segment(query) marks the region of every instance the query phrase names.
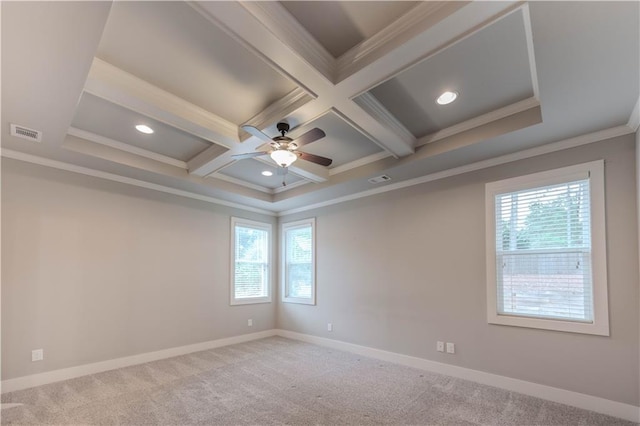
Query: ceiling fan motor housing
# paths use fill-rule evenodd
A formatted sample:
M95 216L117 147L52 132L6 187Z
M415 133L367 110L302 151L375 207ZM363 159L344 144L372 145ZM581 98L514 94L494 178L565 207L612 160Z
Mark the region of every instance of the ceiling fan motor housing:
M279 122L278 124L277 122L277 127L278 131L282 133L282 136L288 132L290 128L289 124L285 122Z

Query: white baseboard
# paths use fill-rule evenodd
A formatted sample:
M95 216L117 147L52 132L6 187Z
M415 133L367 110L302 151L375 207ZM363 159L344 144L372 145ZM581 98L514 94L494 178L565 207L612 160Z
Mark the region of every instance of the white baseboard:
M443 374L540 398L617 417L634 422L640 422L640 407L635 406L576 392L457 366L340 341L281 329L273 329L258 332L141 354L73 367L5 380L1 382L1 392L5 393L106 371L186 354L245 342L277 335L283 337L325 346L432 372Z
M204 342L145 353L104 361L51 371L1 381L1 392L5 393L24 389L83 376L158 360L210 349L251 341L276 335L276 330L271 329L263 331Z
M640 407L585 394L485 372L387 351L326 338L279 329L275 332L279 336L325 346L407 366L471 381L508 390L551 401L589 410L635 422L640 422Z

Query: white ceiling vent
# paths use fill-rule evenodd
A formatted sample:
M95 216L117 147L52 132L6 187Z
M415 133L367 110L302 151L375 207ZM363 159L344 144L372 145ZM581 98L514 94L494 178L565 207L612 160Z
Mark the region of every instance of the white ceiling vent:
M11 124L11 135L14 136L36 142L41 142L42 138L42 132L32 129L26 128L26 127L14 124Z
M392 178L386 175L382 175L380 176L379 176L368 179L368 182L375 184L381 183L384 182L392 180L390 179Z

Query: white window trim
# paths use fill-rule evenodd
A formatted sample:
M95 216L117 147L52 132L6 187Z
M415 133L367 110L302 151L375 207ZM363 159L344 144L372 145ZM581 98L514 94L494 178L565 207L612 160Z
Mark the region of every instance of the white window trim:
M486 184L485 191L486 223L487 307L487 319L489 323L495 324L608 336L610 335L609 326L607 287L607 274L605 216L604 159L591 162L499 181ZM587 178L590 180L591 238L594 318L592 323L585 323L559 320L503 315L497 315L497 288L495 218L495 196L502 193L533 188Z
M282 301L286 303L291 303L311 305L316 305L316 235L315 218L309 218L307 219L281 224L280 241L280 266L280 274L282 297ZM312 283L311 298L301 298L289 297L287 294L286 271L286 242L285 233L287 230L304 227L307 227L311 225L312 233Z
M230 305L241 305L265 303L270 303L272 300L271 293L272 295L273 255L273 242L272 224L235 217L231 217L230 240ZM236 225L244 226L267 231L268 235L268 268L267 277L268 281L267 288L267 297L259 297L236 299L235 296L235 229Z

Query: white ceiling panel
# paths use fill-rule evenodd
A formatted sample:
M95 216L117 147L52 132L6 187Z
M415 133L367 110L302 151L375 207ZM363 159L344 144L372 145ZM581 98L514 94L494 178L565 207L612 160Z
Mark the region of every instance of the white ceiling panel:
M319 128L325 132L326 136L319 140L300 148L301 151L330 158L334 161L329 168L334 168L368 156L383 151L380 147L335 114L329 112L323 116L304 125L292 129L288 136L295 139L313 128ZM264 130L265 133L272 137L277 135L275 124Z
M375 34L404 14L420 2L410 1L282 1L283 5L316 39L322 45L335 57L339 57L351 48Z
M72 123L73 127L120 142L125 143L149 151L183 161L187 161L213 144L175 128L149 118L142 115L89 94L84 93L81 98ZM154 130L154 134L144 134L134 129L137 124L145 124Z
M534 95L533 84L531 76L523 16L519 10L401 73L394 78L374 88L371 93L417 137L423 136L530 97ZM436 103L437 97L446 90L459 92L459 98L452 104L441 106Z
M97 54L99 58L142 79L236 124L244 122L295 88L295 85L242 46L220 29L207 20L185 2L131 2L114 2Z

